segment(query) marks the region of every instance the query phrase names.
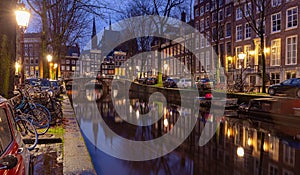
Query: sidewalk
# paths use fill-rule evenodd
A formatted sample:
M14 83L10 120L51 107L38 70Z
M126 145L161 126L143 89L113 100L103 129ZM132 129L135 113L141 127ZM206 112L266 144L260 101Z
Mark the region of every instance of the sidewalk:
M64 141L63 146L64 144L63 153L63 174L66 175L80 174L85 175L96 174L88 151L83 138L81 134L80 130L74 111L68 98L65 94L64 96L64 100L62 103L63 108L64 124L65 133L64 134Z

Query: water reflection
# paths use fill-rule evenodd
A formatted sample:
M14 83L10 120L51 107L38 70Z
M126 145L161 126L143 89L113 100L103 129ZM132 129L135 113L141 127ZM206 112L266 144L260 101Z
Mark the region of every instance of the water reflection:
M115 110L109 95L96 104L82 104L75 107L76 114L81 116L79 122L81 127L86 129L89 128L88 136L85 137L95 167L98 174L191 174L225 175L246 174L252 175L255 174L280 174L295 175L300 173L300 167L298 166L300 162L300 143L299 141L300 127L289 127L288 122L283 125L269 123L245 116L229 116L236 113L231 111L221 116L214 116L209 113L207 109L201 108L200 114L197 118L197 122L192 132L178 148L170 153L160 158L147 161L127 161L118 159L110 156L99 150L93 143L98 144L103 143L103 138L114 144L120 144L118 138L110 137L102 126L103 123L99 122L99 117L102 117L105 124L117 134L127 139L136 140L152 140L172 131L173 137L181 137L186 134L184 127L176 127L174 130L174 125L183 126L187 126L193 123L189 120L178 121L179 117L187 116L194 113L193 108L183 107L173 104L169 104L166 106L153 103L150 104L142 99L121 100L114 103L120 107L130 102L130 108L128 110L129 115L121 118ZM149 125L136 126L126 122L126 118L137 117L150 111L160 111L162 115L161 119L156 122L149 121ZM201 148L198 144L204 126L208 126L210 132L214 132L215 130L213 122L220 122L220 125L210 142ZM122 145L119 145L119 151L129 151L127 150L122 150ZM150 115L160 115L159 112ZM99 111L101 116L98 116ZM212 133L205 133L208 135ZM93 140L86 139L93 138Z

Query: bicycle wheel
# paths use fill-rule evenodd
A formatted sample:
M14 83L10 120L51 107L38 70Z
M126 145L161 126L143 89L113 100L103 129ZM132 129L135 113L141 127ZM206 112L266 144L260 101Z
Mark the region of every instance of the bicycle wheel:
M21 135L23 141L26 145L28 148L28 150L33 150L36 146L38 142L38 134L35 128L32 123L28 120L22 117L17 117L16 122L17 129Z
M38 103L35 103L36 108L37 108L45 112L46 113L47 113L49 121L53 120L52 119L51 113L50 113L49 109L45 106Z
M29 121L33 122L32 123L36 128L37 133L40 135L45 134L48 130L50 126L50 122L47 113L44 111L39 109L39 108L35 108L30 110L26 113L26 117Z

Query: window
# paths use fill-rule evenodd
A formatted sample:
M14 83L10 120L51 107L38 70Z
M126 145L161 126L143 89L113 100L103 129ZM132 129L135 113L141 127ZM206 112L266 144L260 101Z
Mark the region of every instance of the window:
M200 26L198 21L196 21L195 26L198 31L200 31Z
M220 39L224 38L224 25L221 25L219 28L219 37Z
M237 59L238 57L238 56L242 51L242 47L238 46L240 47L236 47L235 49L235 53ZM236 61L236 67L239 68L240 64L240 59L238 59Z
M279 84L280 82L280 73L278 72L275 72L271 73L271 83L274 84Z
M242 19L242 11L241 7L237 7L236 12L236 20L238 20Z
M244 60L244 66L247 67L251 65L253 60L251 55L250 54L251 49L251 45L245 45L244 48L244 53L246 53L246 56Z
M280 51L281 45L280 39L274 39L276 40L272 40L271 43L271 66L279 66L280 64L280 55L281 49Z
M6 113L5 109L1 108L3 109L0 109L0 144L0 155L1 155L5 152L7 148L10 144L12 141L12 135L9 122L7 117L8 117Z
M217 21L218 17L218 13L214 13L216 12L212 13L212 19L213 17L212 21L214 22Z
M66 59L66 64L70 64L70 60L68 59Z
M296 78L296 72L292 72L288 71L290 72L286 72L286 79L295 78Z
M242 40L243 36L242 35L242 25L240 25L236 27L236 41L238 41Z
M209 28L210 24L209 26L210 22L210 18L209 17L210 16L206 17L206 21L205 28Z
M212 30L212 37L214 38L212 38L215 42L218 38L218 32L216 27L215 26Z
M283 175L294 175L294 173L285 169L283 169Z
M202 34L200 37L200 47L203 48L205 47L205 38Z
M249 23L246 23L245 26L245 39L247 39L251 38L251 27Z
M271 16L272 20L272 25L271 23L272 27L272 32L279 32L281 29L281 13L276 13L278 14L274 14Z
M227 56L231 56L232 55L231 46L231 42L227 42L226 45L226 50Z
M200 31L203 32L204 30L204 19L201 19L200 24Z
M219 21L222 21L224 19L224 15L223 10L220 10L219 13Z
M231 35L231 23L227 23L226 26L226 37L230 37Z
M215 10L216 8L216 0L212 0L211 3L211 10Z
M199 49L199 38L200 37L196 36L195 44L195 48L198 49Z
M206 71L209 72L211 64L210 61L211 61L210 56L210 52L208 51L206 51Z
M275 7L281 5L281 0L272 0L272 7Z
M268 175L279 175L278 168L276 165L270 164L269 163L269 167L268 171L269 171Z
M196 8L195 11L195 15L196 17L199 16L199 8Z
M208 2L205 7L206 8L206 12L209 12L210 10L210 4Z
M64 71L65 70L65 66L61 66L61 70Z
M283 162L288 165L293 166L294 166L295 162L295 149L285 144L283 144Z
M195 0L194 5L198 5L198 0Z
M232 10L231 6L227 6L226 9L226 14L227 18L229 16L231 16Z
M203 16L204 12L204 6L201 6L200 9L200 16Z
M298 15L298 7L294 7L289 9L288 9L286 14L287 16L287 28L292 28L297 27Z
M219 0L219 7L222 7L224 4L224 0Z
M289 65L296 64L297 50L297 36L290 36L292 37L287 37L286 42L286 65Z
M258 32L261 33L265 34L265 21L263 21L263 25L262 23L261 25L261 20L259 18L256 23L258 29L260 30L261 26L260 28L260 26L262 25L262 29L261 30L263 30Z
M245 10L245 16L248 17L251 12L252 14L252 7L250 2L248 3L246 3L244 8L245 8L244 12Z

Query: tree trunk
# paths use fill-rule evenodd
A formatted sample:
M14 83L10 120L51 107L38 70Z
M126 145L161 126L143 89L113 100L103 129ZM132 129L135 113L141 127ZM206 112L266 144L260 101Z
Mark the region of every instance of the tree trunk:
M48 78L50 77L49 72L49 65L46 59L47 45L47 31L46 33L47 27L47 16L46 11L47 13L46 4L46 0L43 0L43 5L41 14L42 26L41 42L42 46L41 55L42 57L40 61L40 69L41 67L40 73L40 77L44 78Z
M264 46L264 37L263 34L260 38L260 43L261 41L260 45L261 59L262 59L261 62L262 70L261 74L262 76L261 75L262 79L262 93L266 93L266 69L265 71L266 67L265 59Z

